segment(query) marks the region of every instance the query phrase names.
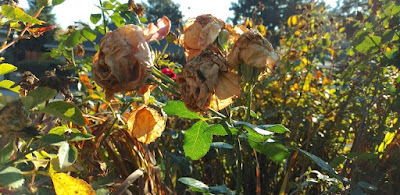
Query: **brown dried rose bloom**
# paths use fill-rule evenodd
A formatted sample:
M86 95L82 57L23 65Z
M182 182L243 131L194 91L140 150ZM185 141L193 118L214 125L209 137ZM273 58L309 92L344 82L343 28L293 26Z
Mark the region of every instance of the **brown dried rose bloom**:
M195 56L200 54L204 49L215 41L218 36L221 29L225 28L225 23L221 20L209 14L201 15L195 18L191 18L187 20L183 27L183 33L179 37L179 42L181 46L185 49L185 55L187 60L189 60Z
M238 64L244 63L251 66L263 69L268 72L272 72L276 63L279 61L279 54L275 53L273 48L270 42L260 34L254 30L250 30L242 34L235 43L232 50L228 56L228 62L230 66L236 69L240 65Z
M93 69L94 79L99 85L105 89L107 94L109 95L116 92L123 92L137 90L143 85L150 74L153 63L152 54L147 42L145 41L141 27L134 25L125 25L112 32L107 33L104 38L100 41L100 48L94 57L93 62Z
M100 48L94 57L93 62L93 71L94 79L97 83L99 85L106 90L107 99L110 99L111 95L116 92L124 92L138 90L144 85L146 80L150 75L153 64L153 55L147 42L149 42L162 39L169 33L171 25L170 20L165 16L157 21L157 25L150 23L146 29L132 24L123 26L112 32L108 32L100 41Z
M180 92L182 100L188 109L195 112L205 112L210 106L215 109L219 110L231 104L233 98L240 95L239 82L239 77L235 74L228 71L228 65L225 59L219 54L208 50L195 57L188 62L183 69L182 74L179 75L177 79L177 84L180 85Z

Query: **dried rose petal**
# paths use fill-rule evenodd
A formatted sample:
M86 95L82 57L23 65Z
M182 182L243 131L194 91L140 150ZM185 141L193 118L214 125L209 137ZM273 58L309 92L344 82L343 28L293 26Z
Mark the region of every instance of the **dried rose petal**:
M233 103L233 99L236 97L240 96L240 89L238 84L240 80L240 78L237 74L230 72L223 72L218 79L215 86L215 91L211 98L210 107L217 111L225 108L231 104Z
M251 66L264 69L268 72L271 72L274 68L275 64L279 61L279 57L277 53L275 53L271 43L260 34L254 30L250 30L250 31L243 33L236 42L231 52L228 56L228 62L232 68L237 68L239 64L244 63Z
M93 70L94 80L107 91L105 93L109 95L116 92L124 92L136 90L139 90L144 84L151 72L151 68L153 64L152 54L147 43L144 38L142 30L139 26L133 25L125 25L112 32L107 33L100 42L100 48L94 57L93 62Z
M230 36L229 37L229 43L233 44L237 41L240 36L241 35L245 33L246 32L250 31L251 30L246 27L242 25L236 25L230 28L229 29Z
M145 40L148 42L164 39L163 38L170 33L171 23L169 19L165 16L161 17L163 18L158 19L157 24L157 26L152 23L149 24L147 28L143 28L143 32Z
M177 79L177 84L180 85L180 92L182 101L183 101L188 109L195 112L203 112L207 110L212 100L219 100L213 94L224 100L240 95L237 92L239 80L233 81L229 84L225 78L226 75L235 75L232 73L228 72L228 65L225 59L220 55L211 51L205 51L188 62L183 69L182 74L179 75ZM218 110L220 110L233 102L231 102L225 106L220 105L217 101L213 103L217 106L212 106Z
M225 24L222 20L218 19L208 13L207 15L201 15L195 18L188 19L183 28L183 33L179 37L179 42L181 46L185 49L185 54L188 61L195 56L200 54L204 49L215 41L221 29L225 28Z
M166 120L155 110L149 107L142 105L135 109L132 113L128 121L128 128L131 132L132 136L136 138L141 142L145 144L148 144L152 142L157 138L160 137L165 128Z

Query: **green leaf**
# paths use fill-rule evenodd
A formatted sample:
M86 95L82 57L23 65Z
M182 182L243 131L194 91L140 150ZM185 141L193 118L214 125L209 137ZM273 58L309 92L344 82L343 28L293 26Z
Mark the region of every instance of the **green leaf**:
M61 101L55 101L57 102L52 102L50 103L44 108L35 112L50 114L56 117L58 117L65 120L70 121L77 124L78 125L83 126L85 125L85 121L80 110L74 105L70 103Z
M221 30L218 36L217 41L218 39L218 43L222 48L226 49L228 45L229 33L228 31L223 29L224 30Z
M111 20L115 23L117 27L121 27L121 26L125 25L125 21L124 18L121 17L118 12L114 12L114 13L111 17L110 15Z
M224 125L218 124L214 125L210 125L207 129L206 128L204 132L210 133L214 135L228 135L228 134L224 127L222 126Z
M94 138L94 136L89 134L79 133L74 133L70 135L70 137L69 141L81 141L90 140Z
M96 38L96 32L90 28L89 27L85 27L82 31L83 36L90 41L94 41Z
M0 87L3 88L7 89L14 92L19 93L20 87L21 86L17 86L12 88L10 87L13 86L15 83L12 81L8 80L4 80L0 82Z
M185 135L183 148L184 148L185 155L189 157L193 160L197 160L204 156L208 151L211 145L212 139L212 135L209 133L203 131L208 127L208 124L204 121L197 121L191 128L186 131L185 130Z
M208 127L205 131L206 132L211 133L213 135L220 135L222 136L229 135L229 134L225 129L222 124L215 124L217 125L212 125ZM239 130L235 128L229 128L232 134L232 135L236 135L237 134Z
M263 129L277 133L287 133L291 131L287 129L287 128L280 124L267 124L263 125L259 125L258 127Z
M225 194L232 195L235 193L225 185L219 185L221 186L209 187L209 189L210 193L217 194Z
M378 188L377 187L366 182L361 181L357 183L357 187L358 186L362 188L369 189L369 190L376 191Z
M288 158L289 157L289 153L286 147L279 143L265 143L255 142L249 139L248 141L249 141L250 146L258 152L259 152L265 155L275 162L279 163Z
M193 191L201 192L205 193L209 191L209 187L207 185L200 181L193 178L187 177L182 177L178 179L178 181L191 187Z
M143 17L138 20L142 23L145 23L149 20L147 18Z
M125 21L126 24L131 24L138 25L140 24L140 20L137 15L133 12L127 11L123 11L125 12L121 12L120 15Z
M14 153L14 139L9 140L9 144L8 142L3 148L0 148L0 165L5 163L9 161Z
M66 40L65 44L66 46L71 48L72 47L73 47L82 42L82 31L80 30L76 30L72 32L71 32L67 39Z
M163 107L164 112L168 115L175 115L179 116L183 118L192 119L199 119L204 120L205 118L197 113L191 111L186 108L185 104L181 101L168 101L166 106Z
M63 136L55 134L48 134L44 136L39 139L39 141L44 143L48 145L59 145L67 140L63 137Z
M48 134L64 135L67 132L72 133L70 132L75 133L80 133L80 131L76 129L67 127L68 126L58 126L50 130Z
M233 149L233 146L230 144L222 142L213 142L212 144L211 142L211 147L219 149Z
M90 19L90 20L93 24L97 24L100 20L102 16L100 15L102 14L91 14Z
M256 132L261 135L266 135L264 136L272 135L273 133L273 132L266 130L262 128L261 128L249 123L241 121L233 121L234 125L237 126L245 126L250 128Z
M4 64L0 64L0 75L3 75L17 70L17 66L16 68L14 65L6 63L2 63Z
M376 45L380 46L379 45L381 42L381 37L375 36L372 37L366 36L362 42L356 46L356 49L360 52L364 53L368 53L371 52L371 53L375 52L379 50L379 46L378 48Z
M70 145L66 142L62 142L60 146L57 155L59 160L60 166L61 169L65 167L69 166L73 164L77 158L78 153L76 148L74 146Z
M54 6L58 5L64 2L66 0L53 0L52 3L53 7Z
M25 13L21 8L14 6L6 5L2 5L1 8L1 13L8 18L12 20L28 23L37 24L41 25L43 23L37 19Z
M344 182L343 177L342 177L336 173L336 171L326 162L317 156L315 156L315 155L303 150L299 148L296 149L299 151L316 163L319 167L326 171L333 176L338 179Z
M18 169L14 167L6 167L0 170L0 186L2 186L12 188L18 188L22 186L24 182L24 179L21 170Z
M46 87L39 87L29 92L25 98L22 98L22 102L23 102L25 107L28 109L34 108L36 106L50 99L55 97L58 93L56 90Z

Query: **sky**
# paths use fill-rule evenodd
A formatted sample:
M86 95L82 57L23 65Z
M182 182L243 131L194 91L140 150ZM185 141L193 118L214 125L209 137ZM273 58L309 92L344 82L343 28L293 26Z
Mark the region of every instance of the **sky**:
M90 24L90 15L96 13L100 13L100 9L95 6L100 2L97 0L66 0L62 4L58 5L53 8L53 13L57 14L56 15L57 22L64 30L70 25L74 24L75 21ZM229 17L233 17L233 12L229 10L232 2L237 2L237 0L173 0L174 2L179 4L182 12L184 16L184 20L191 17L195 17L202 14L211 14L225 21ZM23 8L28 8L27 0L19 0L19 6ZM335 6L336 0L325 0L330 6ZM118 0L122 2L127 2L127 0ZM142 1L134 1L139 3Z

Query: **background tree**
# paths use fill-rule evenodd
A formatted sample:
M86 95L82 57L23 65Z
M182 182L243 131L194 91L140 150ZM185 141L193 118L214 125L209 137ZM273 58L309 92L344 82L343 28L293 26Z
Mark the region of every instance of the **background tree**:
M301 5L301 1L291 0L280 0L276 1L272 0L261 1L257 0L240 0L236 3L232 3L231 9L234 13L234 17L230 19L235 25L239 23L242 17L252 17L254 14L254 8L260 1L264 5L264 9L259 16L263 21L263 25L270 30L272 30L278 27L280 22L287 20L289 16L295 14L296 9L296 5Z
M147 0L148 4L145 4L146 10L145 17L151 22L156 22L158 18L160 18L164 16L164 15L167 16L171 20L172 24L179 24L182 18L182 13L179 9L180 5L175 3L170 0Z

